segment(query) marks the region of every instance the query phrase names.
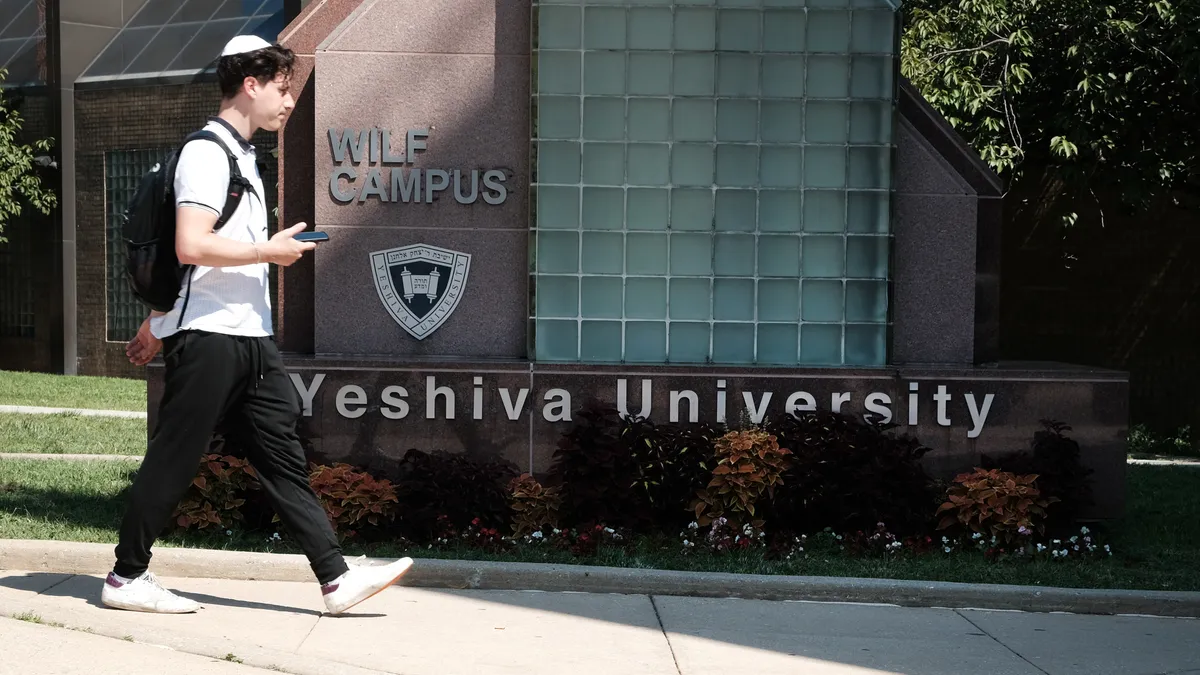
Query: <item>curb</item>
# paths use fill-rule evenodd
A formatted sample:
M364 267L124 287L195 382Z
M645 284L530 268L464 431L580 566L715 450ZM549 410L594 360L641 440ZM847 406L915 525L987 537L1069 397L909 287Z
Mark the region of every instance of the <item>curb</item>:
M108 410L30 406L10 405L0 405L0 413L31 414L69 414L83 416L113 417L135 419L147 419L147 412Z
M63 454L41 453L0 453L0 460L55 460L78 461L142 461L144 456L91 454Z
M849 602L919 607L938 607L1113 615L1122 614L1200 618L1200 592L1105 589L1084 589L927 581L696 572L533 563L507 563L459 560L419 559L401 583L413 587L482 590L524 590L755 599L781 601ZM277 554L159 547L155 552L153 566L159 576L304 582L315 582L306 559L300 554ZM104 575L112 568L113 552L112 544L19 540L4 540L0 548L0 570Z

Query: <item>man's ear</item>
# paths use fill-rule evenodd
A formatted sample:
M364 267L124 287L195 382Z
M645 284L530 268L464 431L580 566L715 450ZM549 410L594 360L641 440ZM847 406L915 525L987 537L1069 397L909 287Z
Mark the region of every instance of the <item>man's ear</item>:
M243 79L242 88L243 90L252 100L256 98L259 92L260 84L256 78L252 76L248 76Z

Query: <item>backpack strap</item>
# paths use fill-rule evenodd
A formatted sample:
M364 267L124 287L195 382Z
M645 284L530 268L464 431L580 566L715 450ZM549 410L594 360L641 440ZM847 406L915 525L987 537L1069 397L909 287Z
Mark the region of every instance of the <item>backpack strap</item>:
M215 133L206 129L201 129L189 135L185 140L183 146L194 140L206 140L215 143L224 151L229 163L229 186L226 201L213 230L215 232L225 225L239 206L242 196L248 191L262 201L262 197L257 194L252 183L242 174L236 158L230 150L227 144ZM187 308L190 297L190 286L195 266L189 265L187 270L188 278L184 301L177 324L177 328L182 327L182 320Z

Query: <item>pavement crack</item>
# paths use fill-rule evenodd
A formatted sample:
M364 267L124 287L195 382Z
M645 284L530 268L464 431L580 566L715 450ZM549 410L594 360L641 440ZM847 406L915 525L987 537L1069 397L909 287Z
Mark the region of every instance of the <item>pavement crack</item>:
M304 644L311 636L324 615L322 614L317 617L317 619L310 628L304 637L297 646L294 653L298 655Z
M1050 673L1031 661L1015 650L998 639L962 613L960 610L955 609L954 612L959 616L965 620L982 633L1020 659L1036 669L1045 675L1050 675Z
M66 575L63 579L55 583L49 587L39 592L38 595L43 595L51 590L68 581L69 581L79 575Z
M654 595L647 595L650 601L661 631L668 645L677 674L682 675L682 674L673 645L663 623L660 612L655 599Z

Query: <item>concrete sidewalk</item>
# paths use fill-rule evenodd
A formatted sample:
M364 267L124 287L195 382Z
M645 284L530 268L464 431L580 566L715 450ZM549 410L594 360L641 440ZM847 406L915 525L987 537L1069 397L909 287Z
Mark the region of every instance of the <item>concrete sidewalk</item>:
M60 628L0 620L0 644L6 645L0 673L128 673L135 657L151 654L153 666L143 672L252 673L258 668L302 674L402 673L406 675L613 673L624 675L716 675L720 673L855 675L886 673L1024 675L1144 675L1200 671L1200 621L1189 619L1032 613L824 603L610 594L391 588L343 617L325 616L317 586L311 582L217 580L197 578L163 579L164 584L204 604L201 613L180 616L148 615L104 609L98 602L102 576L0 571L0 615L32 614Z

